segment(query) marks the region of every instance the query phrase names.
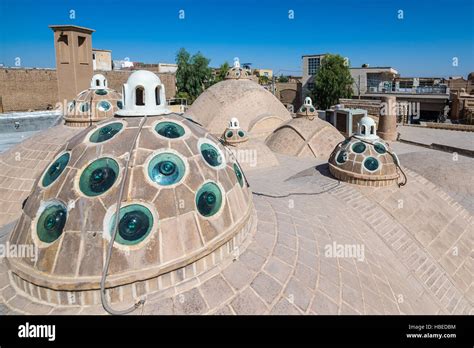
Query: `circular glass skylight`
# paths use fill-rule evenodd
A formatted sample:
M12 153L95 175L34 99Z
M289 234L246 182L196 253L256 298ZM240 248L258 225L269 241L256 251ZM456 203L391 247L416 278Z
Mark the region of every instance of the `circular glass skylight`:
M376 143L372 146L374 146L375 151L381 154L387 153L386 152L386 150L385 146L381 143Z
M111 108L111 104L108 101L102 100L97 105L98 110L101 111L107 111Z
M145 239L149 234L152 229L154 221L153 216L149 209L144 206L137 204L131 204L120 209L119 217L118 232L115 241L120 244L125 245L136 245ZM112 218L110 234L112 234L115 224L115 213Z
M95 131L90 137L90 141L94 143L98 143L103 142L110 139L114 136L123 128L123 124L119 122L114 122L116 123L111 123L104 126L103 126Z
M118 100L120 101L117 101L117 106L119 109L123 109L123 105L122 101Z
M367 157L364 161L364 166L367 170L371 171L375 171L378 169L379 165L379 163L377 159L373 157Z
M42 212L38 220L37 225L37 233L38 237L42 242L47 243L51 243L58 239L63 232L67 217L67 209L63 204L58 202L54 202L49 204Z
M170 122L166 121L167 122L161 122L156 125L155 129L157 133L164 137L173 139L178 138L184 135L185 133L185 129L180 125L174 122Z
M74 99L73 101L68 104L68 110L69 112L73 112L76 105L76 103Z
M239 167L235 162L233 165L233 168L238 181L241 187L243 187L244 184L243 175Z
M365 151L366 147L366 145L362 142L357 142L352 145L352 150L356 153L363 153Z
M212 182L208 182L201 187L198 191L196 195L196 205L199 213L205 217L209 217L216 214L219 210L222 204L222 195L221 191L217 185Z
M103 89L99 89L94 92L98 95L106 95L108 94L107 90Z
M347 160L347 156L348 156L346 151L343 150L339 152L336 157L336 163L341 164L345 163Z
M244 137L245 135L244 131L240 130L239 129L238 134L240 137Z
M174 154L170 153L161 153L154 157L150 162L148 168L148 174L152 181L165 186L174 184L179 182L183 177L185 173L185 165L182 159L178 156Z
M200 146L200 150L202 155L204 159L210 166L215 167L222 165L223 161L222 155L221 154L219 150L214 146L208 143L202 143Z
M68 163L70 158L70 154L68 153L64 153L53 162L47 170L44 175L42 180L42 184L45 188L46 187L50 185L59 177L66 167Z
M105 192L113 186L119 174L119 167L116 161L110 158L102 158L93 162L86 167L80 177L79 186L80 190L87 196L96 196Z
M82 103L80 106L80 110L81 112L85 112L89 111L89 104L87 103Z
M233 135L233 131L227 131L226 136L227 138L231 138Z

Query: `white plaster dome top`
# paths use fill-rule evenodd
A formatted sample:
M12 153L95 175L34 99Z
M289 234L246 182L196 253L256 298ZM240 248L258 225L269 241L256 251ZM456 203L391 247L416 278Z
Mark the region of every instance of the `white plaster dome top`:
M316 115L316 110L312 103L312 101L310 97L306 97L303 104L299 109L296 115L296 117L307 117L311 119L315 117Z
M126 82L123 86L122 95L123 93L123 109L116 113L117 115L124 116L130 116L157 115L162 115L171 113L171 111L167 109L166 104L165 88L158 76L152 72L144 70L140 70L131 74Z
M90 85L91 90L92 89L104 89L108 88L108 82L104 75L100 74L96 74L92 77Z
M376 133L376 124L374 120L370 117L366 115L362 117L358 123L358 127L357 132L355 135L356 137L367 140L378 140L379 138Z

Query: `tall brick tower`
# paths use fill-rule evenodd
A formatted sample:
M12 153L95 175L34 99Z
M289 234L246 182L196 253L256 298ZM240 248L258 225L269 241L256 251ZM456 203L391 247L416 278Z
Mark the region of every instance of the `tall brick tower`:
M92 34L94 30L82 27L71 25L51 25L50 27L54 33L54 40L56 56L56 63L58 86L58 97L60 102L73 100L79 92L88 88L90 84L90 80L93 74L92 51Z

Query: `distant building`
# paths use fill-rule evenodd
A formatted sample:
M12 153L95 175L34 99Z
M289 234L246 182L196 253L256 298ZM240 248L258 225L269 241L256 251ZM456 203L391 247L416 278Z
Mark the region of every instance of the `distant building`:
M178 66L177 64L167 63L158 63L158 72L161 73L176 73Z
M389 67L370 67L364 63L364 66L359 68L350 68L351 75L353 79L353 98L369 100L380 100L389 95L396 97L397 104L400 109L400 115L404 122L410 122L416 120L424 120L437 121L445 118L446 112L446 108L449 103L449 88L442 78L438 77L401 77L396 69Z
M314 87L314 80L315 76L320 69L321 63L324 58L327 54L302 55L302 93L301 97L303 98L311 94L311 91Z
M112 69L112 55L111 50L96 49L92 49L92 55L93 69L94 71L98 70L103 71L111 71Z
M264 76L270 79L273 77L273 70L269 69L254 69L253 72L255 75L260 76Z
M364 66L366 67L354 68L350 68L350 72L353 79L353 92L354 96L362 96L369 92L374 93L380 91L386 91L391 90L394 78L398 75L398 71L391 67L372 67Z
M130 69L134 67L134 63L129 60L113 60L113 70L123 70Z

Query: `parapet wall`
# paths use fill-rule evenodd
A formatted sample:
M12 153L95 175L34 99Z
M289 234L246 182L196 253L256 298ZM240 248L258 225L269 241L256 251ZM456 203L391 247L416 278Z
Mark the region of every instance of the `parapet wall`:
M58 90L56 70L48 69L16 69L0 68L0 96L2 100L3 108L4 112L14 111L43 110L54 107L57 102L58 96Z
M358 108L362 109L367 110L368 114L372 116L380 116L381 101L379 100L363 99L341 99L343 98L339 99L339 103L344 105L345 108Z
M0 95L3 108L3 112L37 110L46 110L54 107L58 101L58 91L57 74L55 69L30 69L0 68ZM109 86L121 93L123 82L124 84L133 70L124 70L120 71L94 71L94 73L102 73L108 80ZM175 74L163 73L158 75L165 86L166 98L174 98L176 91ZM0 113L2 109L0 104Z

